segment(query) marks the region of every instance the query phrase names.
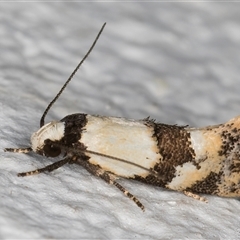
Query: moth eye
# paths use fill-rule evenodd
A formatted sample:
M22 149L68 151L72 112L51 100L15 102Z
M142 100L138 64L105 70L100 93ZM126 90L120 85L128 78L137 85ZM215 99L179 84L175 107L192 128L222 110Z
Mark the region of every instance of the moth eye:
M43 152L45 156L50 157L56 157L60 155L61 153L61 149L58 147L57 147L50 143L46 143L45 141L45 144L43 148Z

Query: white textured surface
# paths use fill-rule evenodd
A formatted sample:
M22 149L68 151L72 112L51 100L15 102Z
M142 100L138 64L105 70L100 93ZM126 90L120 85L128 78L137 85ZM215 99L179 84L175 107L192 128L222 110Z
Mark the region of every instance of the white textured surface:
M92 3L6 3L0 3L0 145L2 149L6 147L27 146L32 132L37 130L42 112L90 46L102 24L106 21L107 25L95 49L73 81L47 116L47 121L59 119L70 113L79 112L140 119L149 116L166 123L199 126L221 123L239 114L240 70L240 23L238 3L128 3L98 2ZM1 152L0 171L0 239L13 238L103 238L194 239L236 239L240 237L239 216L240 202L235 199L226 199L215 197L208 197L210 203L206 204L186 197L182 194L161 189L122 179L121 183L139 198L146 208L144 213L119 191L96 178L77 166L65 166L52 173L18 179L15 173L31 170L48 164L52 161L41 156L7 153Z

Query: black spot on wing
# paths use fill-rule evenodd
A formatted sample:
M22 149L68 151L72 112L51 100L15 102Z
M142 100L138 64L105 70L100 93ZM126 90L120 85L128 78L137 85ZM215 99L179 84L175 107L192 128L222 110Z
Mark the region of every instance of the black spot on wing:
M76 144L80 140L82 131L83 131L87 123L87 117L86 119L87 114L83 114L77 113L79 114L75 114L69 115L63 118L63 119L60 121L65 123L65 127L64 136L61 141L62 144L66 146L73 146L73 144Z

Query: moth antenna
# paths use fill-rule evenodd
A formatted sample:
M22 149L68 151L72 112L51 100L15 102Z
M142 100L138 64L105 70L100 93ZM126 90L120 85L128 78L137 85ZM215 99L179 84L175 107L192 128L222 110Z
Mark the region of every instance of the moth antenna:
M52 106L54 104L61 94L73 77L85 60L91 52L99 38L106 24L106 21L101 28L98 34L90 48L86 54L71 74L68 79L58 93L54 98L49 104L43 114L40 121L40 126L41 128L44 124L45 117Z

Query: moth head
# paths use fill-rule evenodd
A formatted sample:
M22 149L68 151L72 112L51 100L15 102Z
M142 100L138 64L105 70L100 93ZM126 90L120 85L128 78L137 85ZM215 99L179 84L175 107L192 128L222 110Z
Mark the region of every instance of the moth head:
M48 157L56 157L60 155L61 153L61 148L53 145L53 142L57 142L61 140L64 136L64 122L53 121L43 126L36 132L32 134L31 139L32 146L32 150L37 153Z

